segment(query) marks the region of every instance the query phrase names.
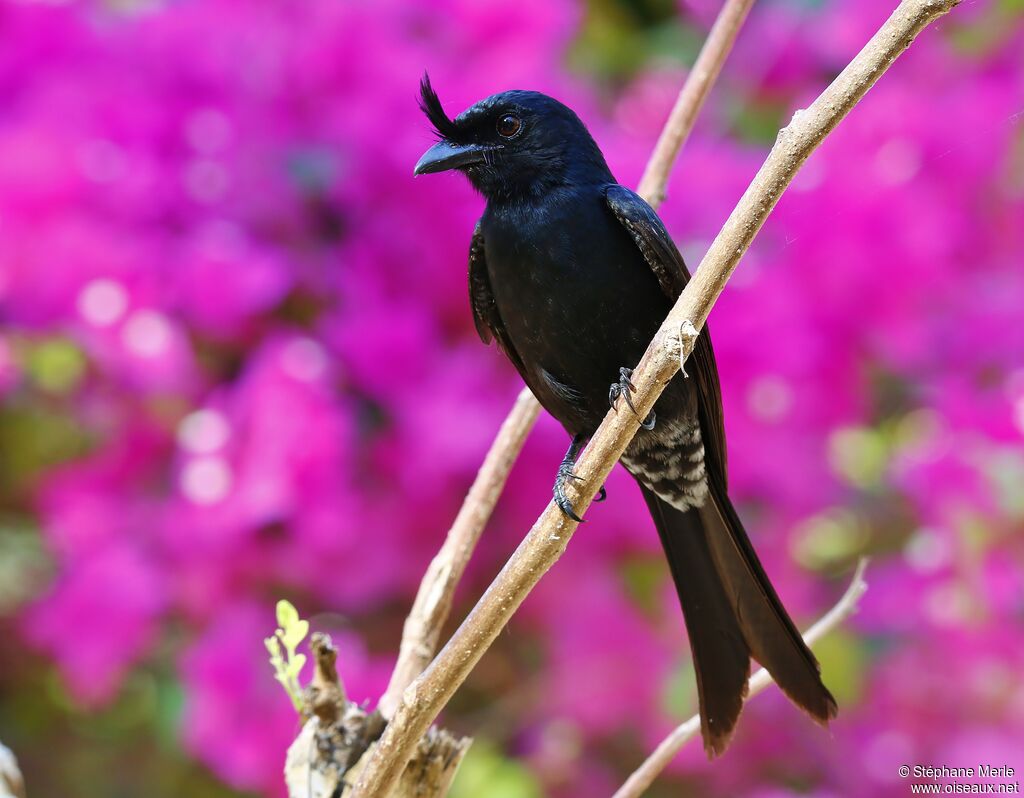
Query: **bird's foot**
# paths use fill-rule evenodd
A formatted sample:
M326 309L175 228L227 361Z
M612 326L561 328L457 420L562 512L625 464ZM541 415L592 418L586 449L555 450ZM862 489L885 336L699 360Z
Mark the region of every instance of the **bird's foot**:
M567 452L559 467L553 489L554 501L564 514L578 522L584 521L575 511L572 503L566 494L565 488L570 480L583 480L573 472L576 459L585 442L585 437L581 435L575 435ZM600 492L604 493L603 486Z
M619 381L611 384L609 392L609 404L617 413L617 405L620 397L624 398L629 408L637 415L637 411L632 401L631 393L637 389L630 380L633 370L622 366L619 371ZM652 409L648 417L641 422L643 429L652 430L656 422L656 415Z
M569 480L580 480L581 478L573 473L570 466L566 467L564 463L559 469L553 490L553 494L556 505L560 508L565 515L578 522L584 521L575 511L572 503L566 494L565 487Z

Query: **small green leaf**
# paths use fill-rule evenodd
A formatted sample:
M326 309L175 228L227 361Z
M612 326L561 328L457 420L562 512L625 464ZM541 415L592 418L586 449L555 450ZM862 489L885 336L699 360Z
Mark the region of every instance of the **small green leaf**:
M274 677L284 688L297 712L303 710L302 686L299 681L299 675L307 660L305 654L296 654L296 648L309 633L309 622L300 618L296 609L290 602L281 599L276 606L276 615L280 628L276 629L273 636L264 639L264 643L270 655L270 662L274 670Z
M299 614L295 607L288 600L278 600L276 607L276 616L278 624L285 632L294 624L299 620Z
M292 652L298 645L307 636L309 629L309 622L305 620L298 620L285 630L284 641L285 646Z

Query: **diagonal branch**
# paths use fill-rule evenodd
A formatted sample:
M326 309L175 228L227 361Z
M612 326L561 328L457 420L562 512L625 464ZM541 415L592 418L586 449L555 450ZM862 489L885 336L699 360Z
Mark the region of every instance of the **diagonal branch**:
M668 178L672 165L693 129L698 113L721 70L754 0L726 0L710 32L678 97L639 184L638 191L655 209L664 200Z
M584 511L638 428L638 420L647 416L664 387L677 372L726 282L783 192L806 159L928 24L953 9L960 0L904 0L854 59L808 109L795 112L790 124L782 130L764 163L704 257L700 267L659 330L634 373L636 414L609 412L578 463L576 472L584 478L577 486L576 506ZM560 558L577 526L551 502L460 628L424 673L409 686L353 793L354 798L389 796L418 741L544 573Z
M456 588L526 439L538 416L540 407L528 388L524 387L503 424L482 465L442 546L428 567L405 624L397 662L388 687L379 703L380 712L387 718L391 717L405 689L423 670L434 656L442 629L451 609Z
M528 389L523 389L502 426L442 546L425 573L412 608L405 622L398 658L387 689L378 707L386 719L392 716L404 690L423 670L433 658L441 632L450 612L455 590L506 482L509 474L539 413L540 406ZM677 99L644 172L638 191L655 209L663 201L670 172L731 49L739 30L754 0L726 0L724 5Z
M661 771L665 769L686 743L700 733L700 715L695 715L672 731L613 796L613 798L640 798ZM864 579L867 559L860 559L850 584L838 602L803 635L805 641L810 647L857 611L858 603L868 586ZM747 701L775 682L765 668L759 668L749 680Z

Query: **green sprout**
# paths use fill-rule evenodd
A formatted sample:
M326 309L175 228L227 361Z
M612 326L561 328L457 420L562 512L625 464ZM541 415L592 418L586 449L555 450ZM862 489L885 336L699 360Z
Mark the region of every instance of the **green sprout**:
M299 683L299 674L306 661L306 655L296 653L296 649L309 632L309 622L301 619L295 607L286 600L279 600L276 606L276 615L278 626L274 635L263 640L270 655L270 661L275 673L275 679L280 682L289 696L297 712L301 710L303 705L302 698L302 689Z

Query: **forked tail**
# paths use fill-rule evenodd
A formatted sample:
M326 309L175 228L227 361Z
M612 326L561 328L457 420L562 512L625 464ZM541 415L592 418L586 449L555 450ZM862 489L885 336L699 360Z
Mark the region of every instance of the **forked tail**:
M677 510L641 484L642 491L658 530L680 599L691 645L697 680L704 747L710 757L724 752L739 717L747 690L751 656L764 666L790 699L823 725L837 714L837 704L820 679L820 667L791 620L764 571L724 489L711 478L708 499L701 509Z

